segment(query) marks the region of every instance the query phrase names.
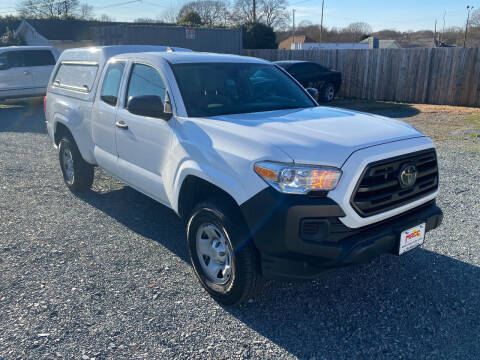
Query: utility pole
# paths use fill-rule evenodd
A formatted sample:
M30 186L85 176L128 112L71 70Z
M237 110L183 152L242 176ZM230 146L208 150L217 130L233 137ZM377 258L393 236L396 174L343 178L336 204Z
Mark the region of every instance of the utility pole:
M437 19L435 19L435 24L434 37L433 44L434 42L434 47L437 47Z
M473 9L475 7L468 5L467 8L468 13L467 14L467 19L464 38L464 43L463 47L465 48L466 47L467 39L468 29L469 23L470 13Z
M256 0L253 0L253 22L256 23Z
M320 43L322 43L323 39L323 26L324 10L324 4L325 0L322 0L322 8L321 17L320 34Z
M292 44L294 44L294 50L295 48L295 11L297 10L293 9L293 19L292 36Z

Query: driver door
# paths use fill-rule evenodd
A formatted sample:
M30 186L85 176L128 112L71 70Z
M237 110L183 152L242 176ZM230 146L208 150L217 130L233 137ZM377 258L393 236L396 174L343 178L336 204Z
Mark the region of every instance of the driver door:
M37 90L33 78L31 68L27 66L25 54L27 52L16 50L14 51L8 51L0 54L0 63L4 64L0 70L0 98L2 97L26 95L33 93Z
M168 201L162 177L162 173L167 160L173 132L168 121L158 118L136 115L129 112L126 106L130 98L138 96L151 95L165 99L166 91L166 86L162 76L158 70L150 65L139 63L133 63L130 68L129 80L125 92L124 105L118 109L116 117L116 147L118 155L118 176L127 183L132 186L161 202L168 205Z

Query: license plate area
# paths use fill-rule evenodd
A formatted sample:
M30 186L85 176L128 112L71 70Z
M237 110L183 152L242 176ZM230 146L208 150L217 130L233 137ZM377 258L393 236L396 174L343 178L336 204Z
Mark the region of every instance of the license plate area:
M402 254L411 250L423 244L424 243L426 223L421 224L406 230L401 233L400 238L398 251L398 255L402 255Z

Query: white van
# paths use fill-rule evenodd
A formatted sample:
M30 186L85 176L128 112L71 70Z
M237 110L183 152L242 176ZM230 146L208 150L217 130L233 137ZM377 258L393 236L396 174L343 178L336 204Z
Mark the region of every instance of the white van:
M434 142L411 126L392 119L348 110L319 106L309 92L284 70L267 61L239 56L190 52L144 52L136 48L109 47L93 50L68 50L61 55L48 87L46 102L47 130L59 152L59 163L66 184L72 192L87 191L92 184L96 165L114 177L172 209L185 221L187 237L187 245L194 270L204 288L219 302L230 304L246 301L259 289L263 278L312 278L330 269L369 261L379 255L389 253L400 255L422 244L426 233L442 224L442 210L434 204L438 191L438 168Z
M49 78L59 55L58 51L54 47L46 46L17 46L13 47L0 47L0 99L17 98L22 97L41 96L45 94Z

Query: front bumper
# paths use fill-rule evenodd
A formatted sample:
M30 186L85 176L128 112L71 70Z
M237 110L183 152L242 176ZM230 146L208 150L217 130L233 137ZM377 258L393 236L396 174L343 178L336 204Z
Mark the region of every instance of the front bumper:
M282 194L271 188L267 188L240 206L251 233L255 244L261 255L262 271L266 278L291 278L304 279L313 278L329 269L367 262L382 254L396 252L401 232L418 224L425 223L427 232L441 225L443 217L442 210L435 205L435 200L430 201L407 212L377 223L358 228L348 228L339 219L345 215L340 207L329 197L313 197Z

